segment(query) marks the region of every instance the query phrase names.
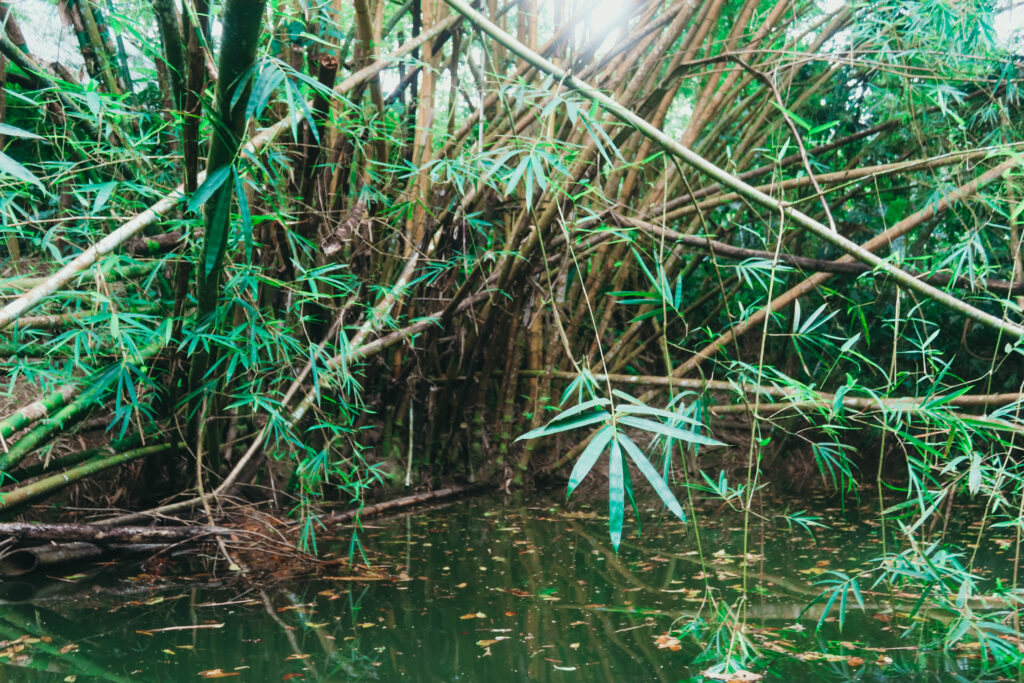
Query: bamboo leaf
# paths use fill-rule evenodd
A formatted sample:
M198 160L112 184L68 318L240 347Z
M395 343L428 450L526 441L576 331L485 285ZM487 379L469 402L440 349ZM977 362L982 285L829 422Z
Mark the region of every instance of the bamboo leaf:
M609 531L613 547L617 553L621 541L624 513L624 479L622 453L618 441L612 441L609 468Z
M0 135L8 137L15 137L32 139L43 140L44 138L36 134L6 123L0 123Z
M253 243L253 226L250 208L244 191L244 187L239 173L232 166L232 174L234 182L239 211L242 221L243 237L247 262L252 263Z
M641 414L659 417L667 420L687 423L700 428L705 427L702 423L689 417L665 410L647 406L625 405L620 405L616 407L616 412L620 414Z
M207 175L203 183L198 187L189 200L188 205L188 209L194 212L199 210L224 183L232 172L232 165L226 165Z
M712 446L724 446L725 444L712 438L647 419L631 417L620 417L617 422L649 432L686 442Z
M14 177L20 180L34 185L44 192L47 191L40 179L21 164L3 152L0 152L0 172Z
M574 418L567 421L563 420L553 421L547 425L540 427L518 437L516 441L549 435L605 421L611 416L607 411L600 411L599 413L586 415Z
M968 490L971 495L975 495L980 491L982 482L982 462L980 454L976 452L971 454L968 476Z
M682 521L686 522L686 516L679 503L667 484L637 445L624 434L617 434L617 439L641 472L647 479L666 506L674 514Z
M615 435L615 429L610 425L606 425L595 434L577 461L570 475L567 493L567 499L589 473L603 450Z

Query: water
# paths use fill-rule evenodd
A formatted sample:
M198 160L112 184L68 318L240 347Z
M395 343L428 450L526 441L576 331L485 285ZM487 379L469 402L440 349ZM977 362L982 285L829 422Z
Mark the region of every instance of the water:
M744 557L743 516L713 505L698 510L703 563L694 532L658 511L642 512L642 536L628 524L618 556L611 549L601 506L569 510L559 502L514 505L504 498L483 497L408 516L369 521L362 537L373 567L354 572L342 563L326 567L319 578L295 579L258 589L234 580L220 563L219 578L181 557L163 568L159 581L126 563L77 568L27 581L6 581L0 587L0 680L186 681L224 677L242 681L322 680L441 681L694 681L715 660L699 661L702 650L692 638L682 638L677 649L658 648L669 631L700 617L714 626L716 611L737 606L746 582L746 634L767 655L750 668L770 680L938 680L977 679L981 661L977 649L965 648L923 656L920 647L941 634L942 620L892 618L889 593L864 591L864 612L850 602L841 633L833 611L818 631L821 603L800 614L822 587L813 585L834 570L854 573L882 554L879 530L872 517L819 504L815 511L830 528L810 535L763 511L764 519L752 518ZM978 555L978 575L1008 574L1014 551L1005 536L985 542ZM333 543L321 536L330 557L346 557L350 536L343 530ZM973 542L976 529L965 523L951 525L946 541Z

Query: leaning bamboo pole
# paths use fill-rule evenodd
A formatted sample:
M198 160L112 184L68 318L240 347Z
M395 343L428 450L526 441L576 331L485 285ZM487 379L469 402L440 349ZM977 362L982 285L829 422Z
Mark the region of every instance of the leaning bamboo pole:
M868 250L806 214L793 208L787 203L764 193L690 150L605 94L562 69L515 40L462 0L444 0L454 9L509 50L600 106L642 134L653 139L667 152L722 185L731 188L744 198L767 209L840 248L850 256L886 274L898 284L984 325L1003 332L1015 339L1024 338L1024 326L998 318L920 280L903 270L878 257ZM1019 162L1014 160L1001 165L1000 176Z
M0 494L0 511L7 510L55 492L101 471L135 460L153 455L170 453L183 447L183 444L174 442L147 446L90 461L24 486Z

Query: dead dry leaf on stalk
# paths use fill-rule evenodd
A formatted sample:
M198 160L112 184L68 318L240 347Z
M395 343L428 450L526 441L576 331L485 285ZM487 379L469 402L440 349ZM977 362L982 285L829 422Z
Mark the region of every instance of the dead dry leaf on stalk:
M763 675L744 670L741 670L729 673L723 673L713 672L707 670L700 673L704 676L712 680L725 681L729 683L752 683L756 681L760 681L763 677Z

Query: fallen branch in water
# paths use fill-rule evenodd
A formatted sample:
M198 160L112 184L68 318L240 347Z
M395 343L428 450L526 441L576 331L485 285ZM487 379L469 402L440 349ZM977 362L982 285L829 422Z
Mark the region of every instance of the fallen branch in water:
M13 537L20 541L30 540L37 541L77 541L134 543L161 541L177 541L190 540L206 536L234 534L236 530L215 526L141 527L137 526L123 526L119 527L72 523L42 524L15 522L17 523L0 523L0 537Z
M368 517L434 500L472 493L486 488L487 484L477 483L445 488L398 498L367 506L360 509L352 510L330 514L320 518L322 522L336 524L352 521L357 517L364 519Z

